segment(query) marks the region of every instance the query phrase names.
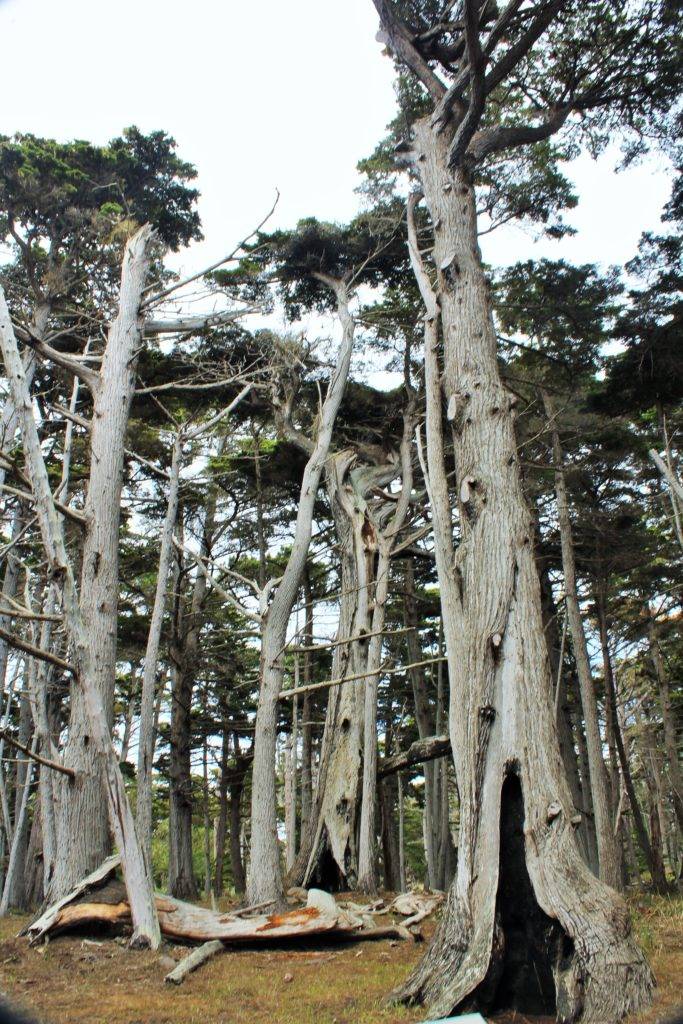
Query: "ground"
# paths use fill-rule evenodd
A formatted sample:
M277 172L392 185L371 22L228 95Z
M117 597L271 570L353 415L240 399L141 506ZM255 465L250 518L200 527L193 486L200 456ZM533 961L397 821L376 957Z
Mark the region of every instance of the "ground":
M424 1019L424 1012L383 1006L383 996L404 978L424 950L424 945L393 941L363 942L324 947L319 943L305 948L245 950L224 953L205 965L178 987L163 984L168 968L162 957L180 958L187 949L167 945L158 953L132 951L110 938L59 937L45 947L32 949L16 934L29 919L15 916L0 920L0 989L11 1001L45 1024L239 1024L393 1024ZM633 898L635 928L657 974L658 986L655 1005L631 1024L650 1024L668 1017L682 1000L680 982L683 975L683 899ZM528 1024L522 1018L509 1016L495 1024Z

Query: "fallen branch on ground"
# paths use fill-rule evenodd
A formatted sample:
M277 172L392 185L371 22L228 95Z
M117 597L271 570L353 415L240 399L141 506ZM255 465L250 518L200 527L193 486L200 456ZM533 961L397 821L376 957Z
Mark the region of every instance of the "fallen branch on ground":
M361 915L342 909L329 894L313 889L308 892L307 905L284 913L258 913L267 903L225 913L218 912L156 893L155 901L161 932L165 938L182 942L202 944L169 973L166 980L178 984L190 973L225 947L306 939L316 934L332 938L369 940L391 938L414 942L422 938L418 933L412 932L403 924L369 928ZM125 928L132 922L124 884L114 876L121 860L112 856L98 869L80 883L69 895L47 910L25 930L32 944L47 940L65 931L103 924Z

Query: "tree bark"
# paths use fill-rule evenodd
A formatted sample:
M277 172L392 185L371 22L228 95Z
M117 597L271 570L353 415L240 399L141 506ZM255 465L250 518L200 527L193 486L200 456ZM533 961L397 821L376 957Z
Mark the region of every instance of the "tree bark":
M561 445L557 428L552 426L552 438L555 484L564 576L567 616L579 681L587 747L591 790L597 842L600 880L618 890L621 886L618 848L614 833L607 774L602 754L602 741L599 724L597 700L579 602L573 538ZM549 394L545 390L542 394L546 416L551 423L555 424L556 412Z
M410 235L410 255L427 308L425 324L425 363L427 406L427 466L450 683L449 727L460 800L458 872L429 952L398 994L403 1000L428 1003L433 1016L446 1016L462 1005L488 1006L498 998L521 1011L538 1002L563 1020L615 1021L640 1006L648 997L654 980L644 957L632 940L627 908L619 896L591 874L581 857L574 832L575 813L559 750L532 537L533 525L523 493L514 426L514 399L501 382L488 288L478 247L475 198L471 180L463 169L448 170L448 141L423 120L414 123L416 166L434 227L437 294L420 259L414 223ZM442 326L445 366L444 381L453 436L461 533L459 549L454 551L441 433L442 405L438 360L438 318ZM521 904L523 928L514 921Z
M149 627L144 661L140 715L137 777L136 825L141 843L148 859L151 863L152 825L152 776L155 740L154 716L159 650L166 603L166 595L173 550L173 538L178 510L178 498L182 452L182 440L179 432L174 441L171 464L166 512L160 540L160 547L155 596Z
M262 609L263 626L259 672L260 684L255 730L252 793L251 834L251 853L248 884L248 900L252 905L268 899L282 900L283 893L277 831L275 764L278 696L282 686L283 671L282 656L288 623L305 565L311 538L314 506L320 480L329 450L335 419L346 387L354 336L354 321L349 309L349 297L346 285L340 281L325 279L325 283L334 291L343 334L336 364L320 414L319 430L305 468L301 486L292 549L284 573L277 585L270 605Z
M302 736L301 791L301 810L300 835L306 834L310 817L312 800L312 787L313 731L311 719L312 709L310 692L303 695L301 732ZM310 577L307 568L304 572L304 584L303 588L305 608L304 646L309 647L313 645L314 613ZM303 685L309 685L312 681L312 651L305 651L303 662Z
M230 854L233 883L236 893L243 894L246 890L246 879L242 855L241 842L241 804L244 782L243 777L230 785Z
M221 744L220 773L219 784L219 811L216 829L214 881L214 895L217 899L223 895L223 884L225 849L227 834L228 810L228 782L229 740L228 722L224 720Z
M66 550L62 523L53 500L25 376L4 295L0 287L0 343L14 402L20 416L23 445L44 547L50 573L62 582L64 615L72 645L77 678L83 698L83 707L87 716L91 759L97 766L97 778L105 783L110 822L121 854L134 927L133 942L158 947L160 936L149 869L139 845L116 753L111 741L111 723L98 682L102 682L103 665L96 668L94 660L101 634L91 635L80 605L73 569ZM134 375L136 346L140 339L139 302L149 262L150 228L144 227L130 240L125 249L121 282L119 314L111 328L105 358L111 346L113 363L120 349L131 345L126 366ZM70 845L78 845L78 838L67 837L65 848L59 848L59 860L66 861ZM93 594L88 592L83 601L92 601ZM114 641L116 626L116 606L114 602ZM118 522L118 499L113 514ZM102 566L106 576L111 567ZM104 515L113 510L105 508L101 510Z
M428 760L424 764L424 818L423 825L428 887L439 888L438 839L440 818L437 812L435 797L436 766ZM414 569L412 559L408 558L404 563L404 625L410 628L407 634L407 646L410 663L418 662L422 656L417 628L418 622L415 594ZM420 739L424 741L435 734L435 721L427 692L425 667L418 667L408 670L412 686L416 722Z
M93 412L90 439L90 472L85 507L87 525L84 538L81 578L81 614L88 643L93 686L101 702L104 719L102 725L110 735L112 730L116 657L120 504L124 465L124 442L135 385L137 364L141 343L139 304L149 266L151 232L144 228L128 245L124 259L117 316L111 325L96 384L93 388ZM101 769L93 743L85 694L78 682L71 687L68 737L63 756L64 763L78 771L77 784L62 787L57 832L57 857L49 898L57 900L106 858L110 847L107 806L102 797Z
M679 828L683 835L683 774L680 767L679 752L668 678L661 651L657 624L652 616L648 607L646 611L648 623L648 633L650 645L650 655L654 669L659 693L659 701L662 717L665 749L675 812Z

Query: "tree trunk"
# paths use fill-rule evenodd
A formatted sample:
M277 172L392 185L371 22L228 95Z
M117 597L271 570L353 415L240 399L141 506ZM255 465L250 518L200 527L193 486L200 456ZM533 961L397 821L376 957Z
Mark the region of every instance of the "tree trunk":
M4 294L0 287L0 345L15 404L20 416L24 452L49 571L62 582L64 616L71 642L75 673L89 727L88 744L97 769L96 775L104 784L110 821L121 856L134 928L132 943L159 947L160 935L149 868L136 836L133 819L115 751L111 739L111 726L103 696L97 684L102 681L103 666L96 667L94 660L100 634L90 634L79 600L73 568L66 549L63 527L52 496L29 392ZM134 380L136 347L140 341L139 301L149 263L150 229L144 226L128 243L125 249L121 282L119 312L111 328L99 383L107 377L105 370L111 348L113 364L122 350L130 345L126 365ZM78 837L67 837L65 848L59 847L59 861L67 862L70 845L79 845ZM92 601L92 591L84 594L84 603ZM115 640L116 608L114 604L113 623ZM94 386L96 404L101 389ZM113 514L118 521L118 500ZM105 576L112 566L102 566ZM104 516L112 509L99 509ZM121 468L123 458L121 437Z
M292 721L291 732L287 739L285 750L285 825L286 847L286 867L288 871L293 864L296 856L297 788L298 759L297 755L298 741L298 697L294 697L292 703ZM294 681L295 689L299 684L299 666L298 655L295 653L295 662Z
M236 893L243 894L246 889L246 881L241 846L241 802L244 785L244 775L237 777L235 782L230 785L230 852L233 883ZM234 737L236 764L238 764L240 754L238 737L235 732Z
M221 746L219 789L219 810L216 830L215 849L214 894L217 899L223 895L223 884L225 848L227 833L228 807L228 780L229 738L228 723L224 719Z
M5 916L9 910L25 910L25 876L30 826L28 808L34 762L26 755L20 753L16 760L14 814L14 829L0 907L0 916ZM31 716L27 675L34 669L32 664L25 669L24 690L20 698L18 740L27 747L31 738ZM31 748L32 752L36 752L38 745L38 734L34 733Z
M566 609L579 682L585 729L599 863L599 878L617 890L621 885L618 848L614 833L607 774L602 754L602 739L600 733L597 702L578 596L576 567L571 523L562 452L557 427L552 426L552 438L555 484L564 576ZM548 393L544 391L542 395L546 417L555 425L556 411Z
M430 888L439 888L438 840L440 819L437 810L435 784L437 776L437 766L432 762L425 762L424 767L424 815L423 826L427 872L427 883ZM412 559L408 557L404 563L404 625L410 629L407 635L407 646L409 663L419 662L423 657L417 630L418 618L415 595L414 569ZM416 722L420 739L423 740L435 735L435 719L428 698L425 671L424 667L417 667L409 670L413 694Z
M311 718L312 708L310 693L304 693L302 705L302 721L301 803L300 835L305 834L310 819L312 799L312 761L313 731ZM304 584L303 588L305 607L304 647L310 647L313 643L313 608L312 591L308 569L304 573ZM310 651L305 651L303 662L303 685L309 685L312 681L312 656Z
M311 538L314 506L320 480L329 450L335 419L346 387L354 336L354 321L349 309L348 290L343 282L325 278L325 283L335 292L338 312L342 323L343 336L336 364L320 414L320 426L303 474L292 549L284 572L277 585L270 605L262 609L263 625L259 673L260 685L255 729L252 779L251 850L248 885L248 900L252 905L271 899L281 901L283 893L278 841L275 767L278 696L282 687L283 672L282 653L286 640L287 627L305 565Z
M403 781L400 771L397 776L398 822L398 841L399 891L404 892L407 887L405 855L405 832L404 809L404 794Z
M181 435L177 433L173 447L166 514L160 540L160 547L155 596L149 628L144 661L140 714L137 779L136 825L141 843L151 863L152 825L152 776L155 742L154 713L157 682L158 658L166 601L166 595L173 550L173 539L178 509L178 498L182 452Z
M659 694L659 700L662 716L665 749L675 811L679 829L683 835L683 774L680 767L679 750L676 733L676 726L672 706L668 678L661 651L657 625L647 607L648 631L650 646L650 654L655 672Z
M458 871L433 941L424 959L398 994L404 1000L429 1003L431 1016L446 1016L462 1005L513 1007L521 1012L555 1012L561 1020L613 1021L638 1008L648 997L654 980L644 957L631 938L628 911L620 896L591 874L581 857L574 832L575 813L559 750L533 543L533 524L523 494L514 427L514 399L501 383L489 295L478 245L474 189L464 170L448 171L448 139L436 132L427 119L415 123L416 166L434 225L438 303L421 260L413 223L410 239L411 258L425 302L425 364L427 403L427 464L450 685L449 727L460 800ZM442 404L438 360L438 316L443 332L446 392L453 436L461 530L459 549L454 551L441 426Z
M208 757L207 740L205 735L202 746L202 780L203 814L204 893L204 898L208 901L212 894L211 877L211 828L209 798L210 798L208 768ZM207 706L205 698L205 712Z
M102 704L105 730L112 734L116 658L120 504L123 476L125 434L134 391L141 338L138 309L149 266L150 232L131 240L124 258L118 314L110 329L97 382L93 389L93 411L90 438L90 472L84 512L87 520L83 549L81 580L81 614L88 644L93 686ZM53 900L61 898L104 860L110 851L110 837L99 762L92 740L91 727L82 686L76 684L71 687L68 736L63 755L64 764L77 771L76 783L62 785L57 834L57 859L49 896Z
M561 638L558 626L558 610L554 600L546 562L538 556L539 540L538 518L536 514L535 545L537 555L536 559L540 582L543 625L547 643L552 677L555 688L556 721L561 754L574 804L583 813L582 821L577 830L587 861L591 863L588 857L587 817L585 811L585 796L583 792L573 734L564 666L564 640L566 632L566 618Z

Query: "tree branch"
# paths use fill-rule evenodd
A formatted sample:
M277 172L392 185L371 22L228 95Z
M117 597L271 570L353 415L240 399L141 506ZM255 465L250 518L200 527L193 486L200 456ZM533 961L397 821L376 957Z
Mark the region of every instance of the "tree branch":
M458 127L449 149L449 164L452 168L461 160L474 134L483 114L486 94L484 76L486 61L479 38L479 3L475 0L465 0L464 10L466 43L468 56L469 100L467 111Z
M435 103L439 103L446 91L445 87L415 46L410 33L404 24L395 17L388 0L372 0L379 16L381 28L378 38L390 47L398 59L410 68L426 88Z
M413 742L408 749L383 760L378 766L378 778L382 778L407 768L448 755L451 751L451 743L448 735L427 737Z
M493 153L501 150L534 143L545 140L555 134L564 123L572 110L571 106L567 105L549 113L546 120L537 125L499 126L477 133L472 140L467 154L470 161L474 164L480 163L483 159Z
M12 746L22 752L28 757L41 765L68 776L72 779L76 779L76 771L72 768L66 766L58 762L53 761L43 757L11 736L6 730L0 728L0 737Z
M10 646L37 659L47 662L75 676L75 668L64 660L48 651L46 651L23 640L0 627L0 640L4 641Z

